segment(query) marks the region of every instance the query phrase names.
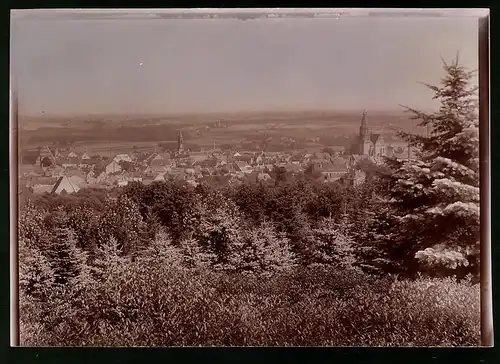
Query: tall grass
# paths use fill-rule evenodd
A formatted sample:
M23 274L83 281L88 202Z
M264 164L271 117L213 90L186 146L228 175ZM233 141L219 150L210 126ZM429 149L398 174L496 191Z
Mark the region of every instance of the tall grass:
M53 291L45 302L21 297L21 333L22 345L37 346L345 346L470 346L479 344L479 286L466 281L458 282L452 279L419 279L415 281L398 281L391 278L375 278L354 270L335 270L319 266L304 268L270 277L249 276L207 271L190 271L160 262L145 262L137 261L123 264L108 274L103 281L93 281L78 290L71 288Z

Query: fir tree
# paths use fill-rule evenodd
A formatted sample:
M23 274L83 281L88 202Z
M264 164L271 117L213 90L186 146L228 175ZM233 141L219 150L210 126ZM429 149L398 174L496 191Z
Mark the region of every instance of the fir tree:
M348 235L349 225L347 220L347 216L343 216L339 223L335 222L335 220L331 218L326 218L321 221L318 228L313 230L313 241L312 254L314 263L325 264L332 264L339 267L350 267L355 263L354 252L354 242Z
M122 257L122 252L118 245L117 239L111 236L109 240L101 245L97 250L95 258L93 264L93 270L101 279L105 279L116 273L120 272L127 260L126 258Z
M98 225L97 232L99 245L107 243L112 236L117 239L119 248L123 250L124 254L133 254L142 249L143 238L146 232L146 227L141 214L140 214L138 205L131 199L124 194L115 200L108 199L106 203L106 208Z
M204 252L217 255L216 261L213 268L233 270L238 264L238 258L235 254L235 249L241 242L241 231L242 217L237 205L233 202L225 198L221 193L217 192L211 199L206 202L200 202L196 204L195 220L192 220L198 222L192 236L201 244Z
M148 259L159 262L163 263L167 263L171 266L181 267L182 263L182 255L180 249L173 245L172 241L168 234L163 229L159 229L161 230L157 233L153 242L146 250L144 256Z
M184 239L180 242L180 249L182 253L185 266L189 269L205 269L209 268L214 265L217 259L217 255L215 253L211 252L205 247L200 244L196 239L191 236Z
M78 289L86 285L91 279L90 267L87 264L87 253L77 247L77 241L73 231L66 227L56 227L53 235L51 247L49 253L51 264L54 271L55 279L55 283L59 285L66 285L73 289Z
M288 271L294 267L296 263L295 257L291 250L289 242L284 233L278 233L274 227L269 222L263 222L260 226L252 228L246 231L243 241L238 247L237 255L238 257L238 264L237 268L239 271L256 273L261 274L269 274Z
M29 247L36 247L41 248L46 243L46 239L44 219L46 212L40 209L36 208L32 202L28 201L26 205L21 209L18 224L18 239L23 241L24 244Z
M44 300L50 292L55 280L54 272L47 259L37 247L28 245L24 239L19 239L19 288L23 293L40 300Z
M99 223L101 217L95 209L93 209L87 205L80 205L73 209L69 217L69 222L68 226L74 231L79 247L91 252L95 250L98 245L98 234L97 234Z
M398 161L388 161L394 172L389 178L389 199L395 221L391 233L391 241L386 241L386 252L391 259L396 261L406 269L417 270L417 262L434 269L440 266L455 273L460 266L463 273L477 269L479 230L479 143L476 87L468 86L475 74L458 64L458 56L452 64L443 63L446 74L439 86L425 85L434 92L434 99L440 100L441 106L435 113L427 113L406 107L407 111L413 114L412 118L420 121L419 125L427 127L430 132L427 136L400 133L418 152L418 160L404 162Z

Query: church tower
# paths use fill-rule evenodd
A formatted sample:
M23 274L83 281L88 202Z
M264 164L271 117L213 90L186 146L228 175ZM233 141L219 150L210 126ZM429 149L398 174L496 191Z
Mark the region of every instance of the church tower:
M360 129L359 130L359 135L361 139L361 141L369 140L370 136L370 133L367 124L367 115L366 111L364 111L362 116Z
M364 111L362 116L361 125L359 131L359 149L360 154L364 155L368 155L370 154L371 144L371 133L368 127L367 122L367 113L368 112Z
M179 131L178 136L178 142L177 151L180 155L181 154L184 152L184 145L182 133L183 132Z

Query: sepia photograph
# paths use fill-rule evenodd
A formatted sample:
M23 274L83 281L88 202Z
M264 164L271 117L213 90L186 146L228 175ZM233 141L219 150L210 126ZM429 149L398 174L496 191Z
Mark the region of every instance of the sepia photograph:
M11 345L33 347L303 347L476 347L493 345L489 216L489 98L488 9L294 9L100 9L11 10L10 72L11 76Z

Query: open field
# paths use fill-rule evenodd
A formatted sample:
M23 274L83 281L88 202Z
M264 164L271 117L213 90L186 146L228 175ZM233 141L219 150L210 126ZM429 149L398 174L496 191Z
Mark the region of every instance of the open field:
M169 125L187 127L198 127L215 123L220 121L234 128L256 127L263 128L290 128L292 125L296 127L319 128L329 126L357 130L363 111L359 111L350 113L322 112L254 113L229 114L217 113L212 114L169 116L153 116L113 115L68 117L54 116L21 116L19 121L20 127L26 130L42 129L48 127L88 128L90 126L101 126L116 127L122 123L128 126L135 125ZM397 127L411 127L407 115L399 111L394 112L369 112L368 116L370 125L375 128L381 128L385 125L392 124Z

